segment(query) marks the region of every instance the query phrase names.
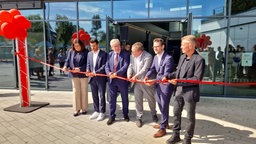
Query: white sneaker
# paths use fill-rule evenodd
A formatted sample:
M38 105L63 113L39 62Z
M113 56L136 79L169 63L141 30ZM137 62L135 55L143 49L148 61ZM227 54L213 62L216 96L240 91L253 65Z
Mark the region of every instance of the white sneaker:
M98 112L94 112L89 118L90 119L96 119L99 115L99 113Z
M105 116L105 114L104 113L100 113L96 120L99 121L100 121L104 120Z

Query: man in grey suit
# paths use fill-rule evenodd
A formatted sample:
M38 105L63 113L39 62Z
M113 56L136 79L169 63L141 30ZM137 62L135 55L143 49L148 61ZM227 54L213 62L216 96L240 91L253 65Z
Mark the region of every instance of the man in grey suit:
M168 75L168 82L176 86L176 92L174 98L174 106L173 111L174 115L173 136L166 141L167 144L174 144L180 141L181 120L181 116L184 105L186 107L187 113L188 122L186 128L183 144L191 144L191 140L194 134L195 122L195 114L196 104L199 100L199 84L192 83L182 82L177 81L177 79L190 80L196 80L200 81L203 77L205 66L205 60L195 51L196 39L193 35L187 35L182 38L181 49L183 54L180 58L176 71Z
M131 86L134 87L135 104L136 110L136 117L137 119L136 124L138 127L142 127L143 106L143 97L147 97L149 107L151 112L153 121L157 123L158 119L156 113L156 101L154 95L155 92L154 85L148 86L144 84L136 82L136 80L138 80L142 81L151 65L152 61L152 55L145 51L144 50L143 44L141 42L137 42L132 45L132 55L130 59L130 63L127 71L127 75L130 81L131 82L132 82Z

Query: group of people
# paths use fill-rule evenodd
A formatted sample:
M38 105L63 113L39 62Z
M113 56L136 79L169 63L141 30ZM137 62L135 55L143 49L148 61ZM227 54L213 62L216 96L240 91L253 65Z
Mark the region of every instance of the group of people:
M104 120L106 111L106 100L105 96L106 88L106 83L108 83L109 93L109 117L107 121L107 125L113 124L116 119L116 105L118 93L121 93L122 103L122 109L124 121L129 121L129 108L128 89L129 83L134 88L134 92L136 112L136 124L139 128L143 126L143 97L147 98L148 103L151 113L153 122L158 122L156 107L157 102L161 115L161 122L152 127L159 129L152 137L157 138L166 135L166 129L170 127L168 123L169 115L169 105L171 97L174 95L174 107L173 111L174 115L173 136L165 142L171 144L180 142L181 119L181 115L184 105L188 113L188 122L185 135L184 144L190 144L194 133L195 123L195 112L196 104L199 100L199 84L180 82L179 79L192 80L202 80L205 63L204 59L195 51L196 39L193 35L189 35L182 38L181 47L183 53L176 69L174 65L173 57L165 52L165 44L163 39L157 37L153 41L153 49L156 55L154 57L144 50L143 44L139 42L134 43L131 47L131 54L123 49L118 39L111 39L110 44L112 50L108 53L99 49L99 44L96 38L91 39L90 42L91 51L86 50L82 41L77 39L73 40L72 48L68 53L66 61L63 68L64 71L70 70L69 76L72 80L73 92L73 102L74 116L87 113L88 109L88 83L90 84L93 100L94 111L89 119L95 119L98 121Z

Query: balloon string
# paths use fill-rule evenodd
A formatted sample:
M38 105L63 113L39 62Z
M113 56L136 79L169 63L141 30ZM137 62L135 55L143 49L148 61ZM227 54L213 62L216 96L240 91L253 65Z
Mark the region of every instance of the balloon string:
M204 85L217 85L234 86L241 86L252 85L256 85L256 83L254 82L239 82L235 83L225 82L213 82L205 81L195 80L191 80L177 79L177 82L186 83L190 83ZM154 80L149 82L140 80L134 80L130 81L130 79L124 77L116 76L114 77L126 81L139 83L143 84L147 84L160 83L164 84L168 82L167 80ZM42 63L41 64L61 70L63 70L62 68L52 65L46 63L40 60L26 56L23 55L18 52L15 52L15 54L21 57L27 58L38 63ZM65 70L63 71L69 72L82 74L86 75L88 73L86 72L76 72L72 70ZM96 73L95 76L101 76L110 77L109 75L105 74Z

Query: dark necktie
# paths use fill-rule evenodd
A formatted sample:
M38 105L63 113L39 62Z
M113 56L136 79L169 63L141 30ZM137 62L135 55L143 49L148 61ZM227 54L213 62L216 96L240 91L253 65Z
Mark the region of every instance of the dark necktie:
M114 60L114 72L116 72L118 64L118 54L117 52Z

